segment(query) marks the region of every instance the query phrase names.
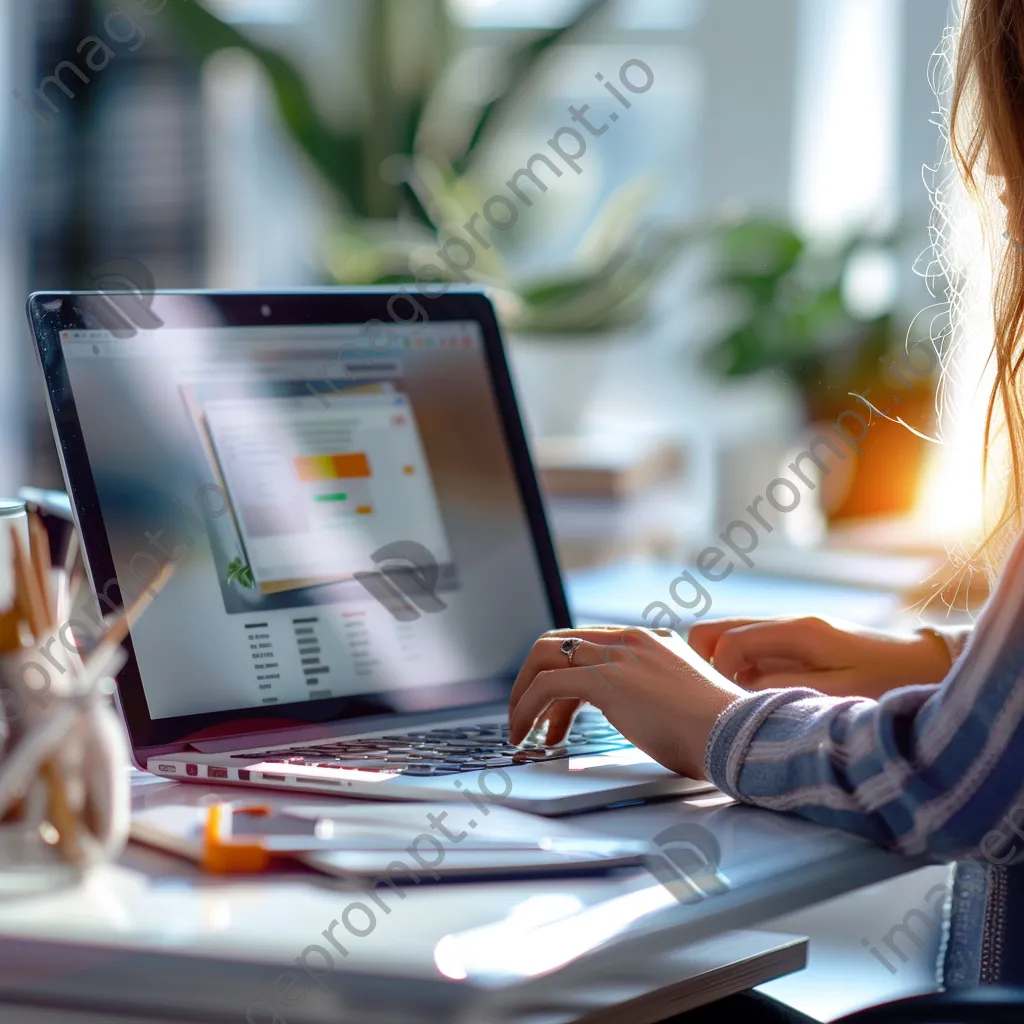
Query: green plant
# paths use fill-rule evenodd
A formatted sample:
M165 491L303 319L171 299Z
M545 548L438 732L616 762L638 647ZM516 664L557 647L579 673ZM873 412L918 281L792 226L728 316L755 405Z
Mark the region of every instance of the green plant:
M236 556L228 566L226 579L229 584L236 583L240 586L246 589L254 589L256 585L251 568L246 564L240 556Z
M833 244L813 244L785 222L761 217L720 225L710 231L714 258L710 289L731 303L733 315L724 330L713 339L706 351L707 366L724 377L740 377L767 370L779 370L808 396L861 386L877 377L879 360L892 353L899 337L896 312L891 306L872 316L863 316L850 307L844 286L853 263L868 249L891 251L898 239L857 233Z
M285 127L333 194L342 222L328 242L324 265L334 279L346 283L394 283L414 279L413 269L425 262L414 255L463 230L459 227L480 205L470 171L496 141L504 120L536 84L538 73L553 49L581 34L609 5L612 0L586 0L573 20L562 28L536 33L498 55L497 92L477 99L467 97L468 82L457 79L457 34L448 12L448 0L365 0L350 3L354 25L360 25L365 107L357 125L338 129L320 112L302 72L285 57L223 21L196 0L172 0L165 16L200 60L226 49L243 49L263 66ZM519 330L585 334L639 321L645 315L647 294L658 275L678 252L677 232L643 229L641 222L650 193L644 189L628 188L610 202L572 266L538 280L516 280L508 273L497 246L476 253L478 278L506 292L505 319Z

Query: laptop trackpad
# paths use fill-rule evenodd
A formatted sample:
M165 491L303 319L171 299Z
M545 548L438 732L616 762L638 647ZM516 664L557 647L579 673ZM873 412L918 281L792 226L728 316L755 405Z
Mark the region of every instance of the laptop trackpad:
M593 772L625 766L643 765L665 773L671 774L647 755L635 747L622 750L590 755L582 755L568 758L551 764L561 763L564 771L573 772Z
M713 789L710 783L685 778L663 767L643 752L631 747L623 750L564 758L547 762L534 763L522 770L512 770L508 773L513 782L512 791L503 803L539 813L562 813L625 801L677 795Z

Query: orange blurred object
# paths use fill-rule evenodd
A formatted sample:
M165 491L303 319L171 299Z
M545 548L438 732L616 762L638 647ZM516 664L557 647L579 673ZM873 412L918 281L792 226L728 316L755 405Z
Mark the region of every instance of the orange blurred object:
M330 480L358 478L370 478L371 471L367 456L363 453L348 453L297 457L294 461L297 476L304 482L314 482Z

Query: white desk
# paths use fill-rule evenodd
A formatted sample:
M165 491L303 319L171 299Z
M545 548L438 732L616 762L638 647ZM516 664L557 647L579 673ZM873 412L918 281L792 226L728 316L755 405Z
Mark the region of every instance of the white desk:
M706 806L707 796L591 813L575 819L602 832L648 838L678 821L696 821L712 831L722 848L721 870L729 890L682 905L645 870L630 870L614 876L412 886L364 939L341 932L350 955L333 954L332 972L313 945L332 950L322 933L360 893L350 885L311 874L234 879L200 875L187 863L132 845L120 864L101 870L82 888L4 900L0 905L0 1001L44 998L71 1006L92 1005L109 1019L119 1006L143 1007L161 1015L134 1020L243 1021L248 1007L256 1024L275 1020L264 1004L277 987L279 1005L308 990L300 1004L278 1012L279 1024L356 1020L567 1021L638 994L658 971L683 979L716 937L741 960L752 949L750 936L722 936L920 866L842 833L740 806ZM217 790L137 776L133 782L136 802L198 800ZM673 959L676 949L698 943L689 966ZM292 972L299 982L281 981L282 972ZM751 986L767 978L752 974ZM307 973L295 962L304 955Z

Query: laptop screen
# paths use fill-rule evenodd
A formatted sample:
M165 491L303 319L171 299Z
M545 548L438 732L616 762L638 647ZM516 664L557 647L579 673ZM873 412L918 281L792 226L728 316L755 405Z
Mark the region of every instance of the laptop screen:
M511 680L538 634L553 627L551 607L496 401L480 325L472 320L389 326L375 336L361 325L170 327L118 336L103 330L62 330L61 348L120 589L127 605L171 562L175 573L131 633L146 701L152 720L349 697L355 713L436 708L440 688L462 683L461 695L494 698L485 681ZM116 602L115 580L94 579L105 612Z

